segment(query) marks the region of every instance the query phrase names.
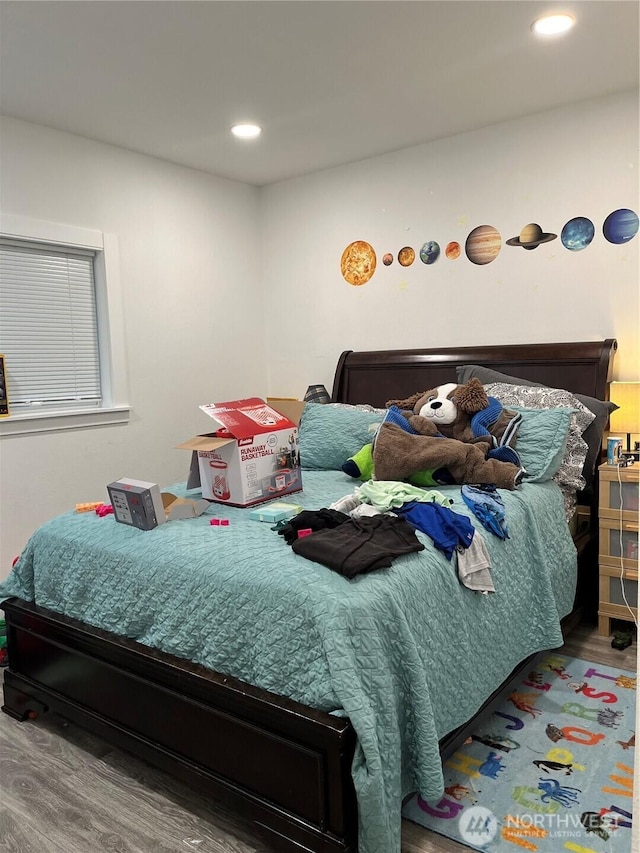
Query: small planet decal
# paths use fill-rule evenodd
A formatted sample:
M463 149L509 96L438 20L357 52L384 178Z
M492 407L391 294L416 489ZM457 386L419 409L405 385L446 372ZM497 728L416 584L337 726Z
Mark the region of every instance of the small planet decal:
M455 241L451 241L453 242L448 243L445 250L445 254L448 259L454 260L460 257L461 251L461 247L459 243Z
M359 240L351 243L344 251L342 255L340 265L342 275L349 284L356 286L360 286L368 282L375 272L377 261L376 254L373 248L368 242Z
M398 260L400 264L404 267L408 267L414 262L415 258L415 252L413 248L409 247L403 247L398 254Z
M605 220L603 226L603 235L611 244L622 244L627 242L635 236L639 228L639 217L633 210L627 209L619 209L611 213Z
M579 251L584 249L592 242L595 232L595 228L593 222L589 219L585 217L575 217L567 222L564 226L561 233L561 241L565 248L571 251Z
M438 259L440 255L440 247L438 243L434 241L428 241L420 248L419 255L422 262L428 265L435 263Z
M497 256L501 250L502 240L500 233L495 227L488 225L482 225L473 229L468 236L465 245L465 251L468 258L472 263L479 265L484 265L493 261Z
M390 266L393 262L393 255L390 253L385 253L382 259L383 264L386 266Z

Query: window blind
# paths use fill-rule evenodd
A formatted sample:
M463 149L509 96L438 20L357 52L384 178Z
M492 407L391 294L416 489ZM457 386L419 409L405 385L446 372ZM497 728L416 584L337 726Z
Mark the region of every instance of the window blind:
M10 406L13 413L43 406L59 408L98 406L101 401L100 367L93 262L93 253L75 249L18 243L0 239L0 350L5 357Z

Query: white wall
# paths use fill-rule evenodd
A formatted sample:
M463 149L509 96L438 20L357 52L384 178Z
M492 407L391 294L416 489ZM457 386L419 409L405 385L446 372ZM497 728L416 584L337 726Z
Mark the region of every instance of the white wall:
M602 236L602 222L614 209L631 208L638 213L638 94L634 92L544 113L277 184L263 190L260 200L270 372L269 393L286 396L302 394L309 383L324 382L330 390L336 361L341 350L585 340L614 336L620 341L615 366L618 379L638 378L638 236L626 245L612 245ZM382 254L410 244L417 252L426 240L435 239L443 249L450 240L463 244L472 228L486 223L497 228L505 242L532 221L559 238L530 251L504 245L496 259L483 267L473 264L464 255L452 262L443 256L430 267L418 260L409 268L381 265ZM349 285L342 277L339 263L344 248L354 240L366 240L375 248L379 264L372 279L360 288ZM567 251L559 239L564 223L576 216L590 217L597 229L593 242L581 252Z
M208 428L210 422L197 408L200 403L266 392L266 366L262 358L263 312L259 283L257 192L255 188L5 117L1 126L2 212L100 230L117 235L129 371L131 414L129 425L74 430L21 437L3 437L0 446L0 576L6 575L12 561L38 524L80 502L106 499L105 484L123 476L154 481L164 486L185 478L189 463L187 452L173 449L176 444Z

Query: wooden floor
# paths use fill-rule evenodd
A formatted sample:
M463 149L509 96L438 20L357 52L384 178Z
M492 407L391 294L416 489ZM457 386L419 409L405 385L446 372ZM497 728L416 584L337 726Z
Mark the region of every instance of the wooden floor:
M193 794L188 788L142 762L116 749L55 715L46 715L34 722L20 723L0 712L0 851L17 853L170 853L192 849L205 853L278 853L260 840L252 826L245 823L240 816ZM579 626L570 636L562 652L606 664L636 671L636 644L621 653L611 649L609 639L597 636L595 627ZM468 853L468 849L404 820L402 853Z

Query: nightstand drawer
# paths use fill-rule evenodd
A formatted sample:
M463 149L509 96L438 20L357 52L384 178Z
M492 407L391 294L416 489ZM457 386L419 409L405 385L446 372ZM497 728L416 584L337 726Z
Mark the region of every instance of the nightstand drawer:
M599 517L620 518L620 511L621 503L623 511L622 516L623 520L630 521L637 520L639 504L639 486L637 482L618 480L616 475L614 479L604 479L601 475L599 498Z
M626 595L629 606L637 610L638 606L638 572L632 570L626 571L621 583L620 578L620 568L616 569L611 566L600 566L600 607L604 604L610 604L626 608L624 597ZM623 583L624 585L624 596L623 593Z
M623 521L622 526L617 519L600 518L599 531L599 561L612 565L617 565L620 569L620 558L625 568L638 568L638 521Z

